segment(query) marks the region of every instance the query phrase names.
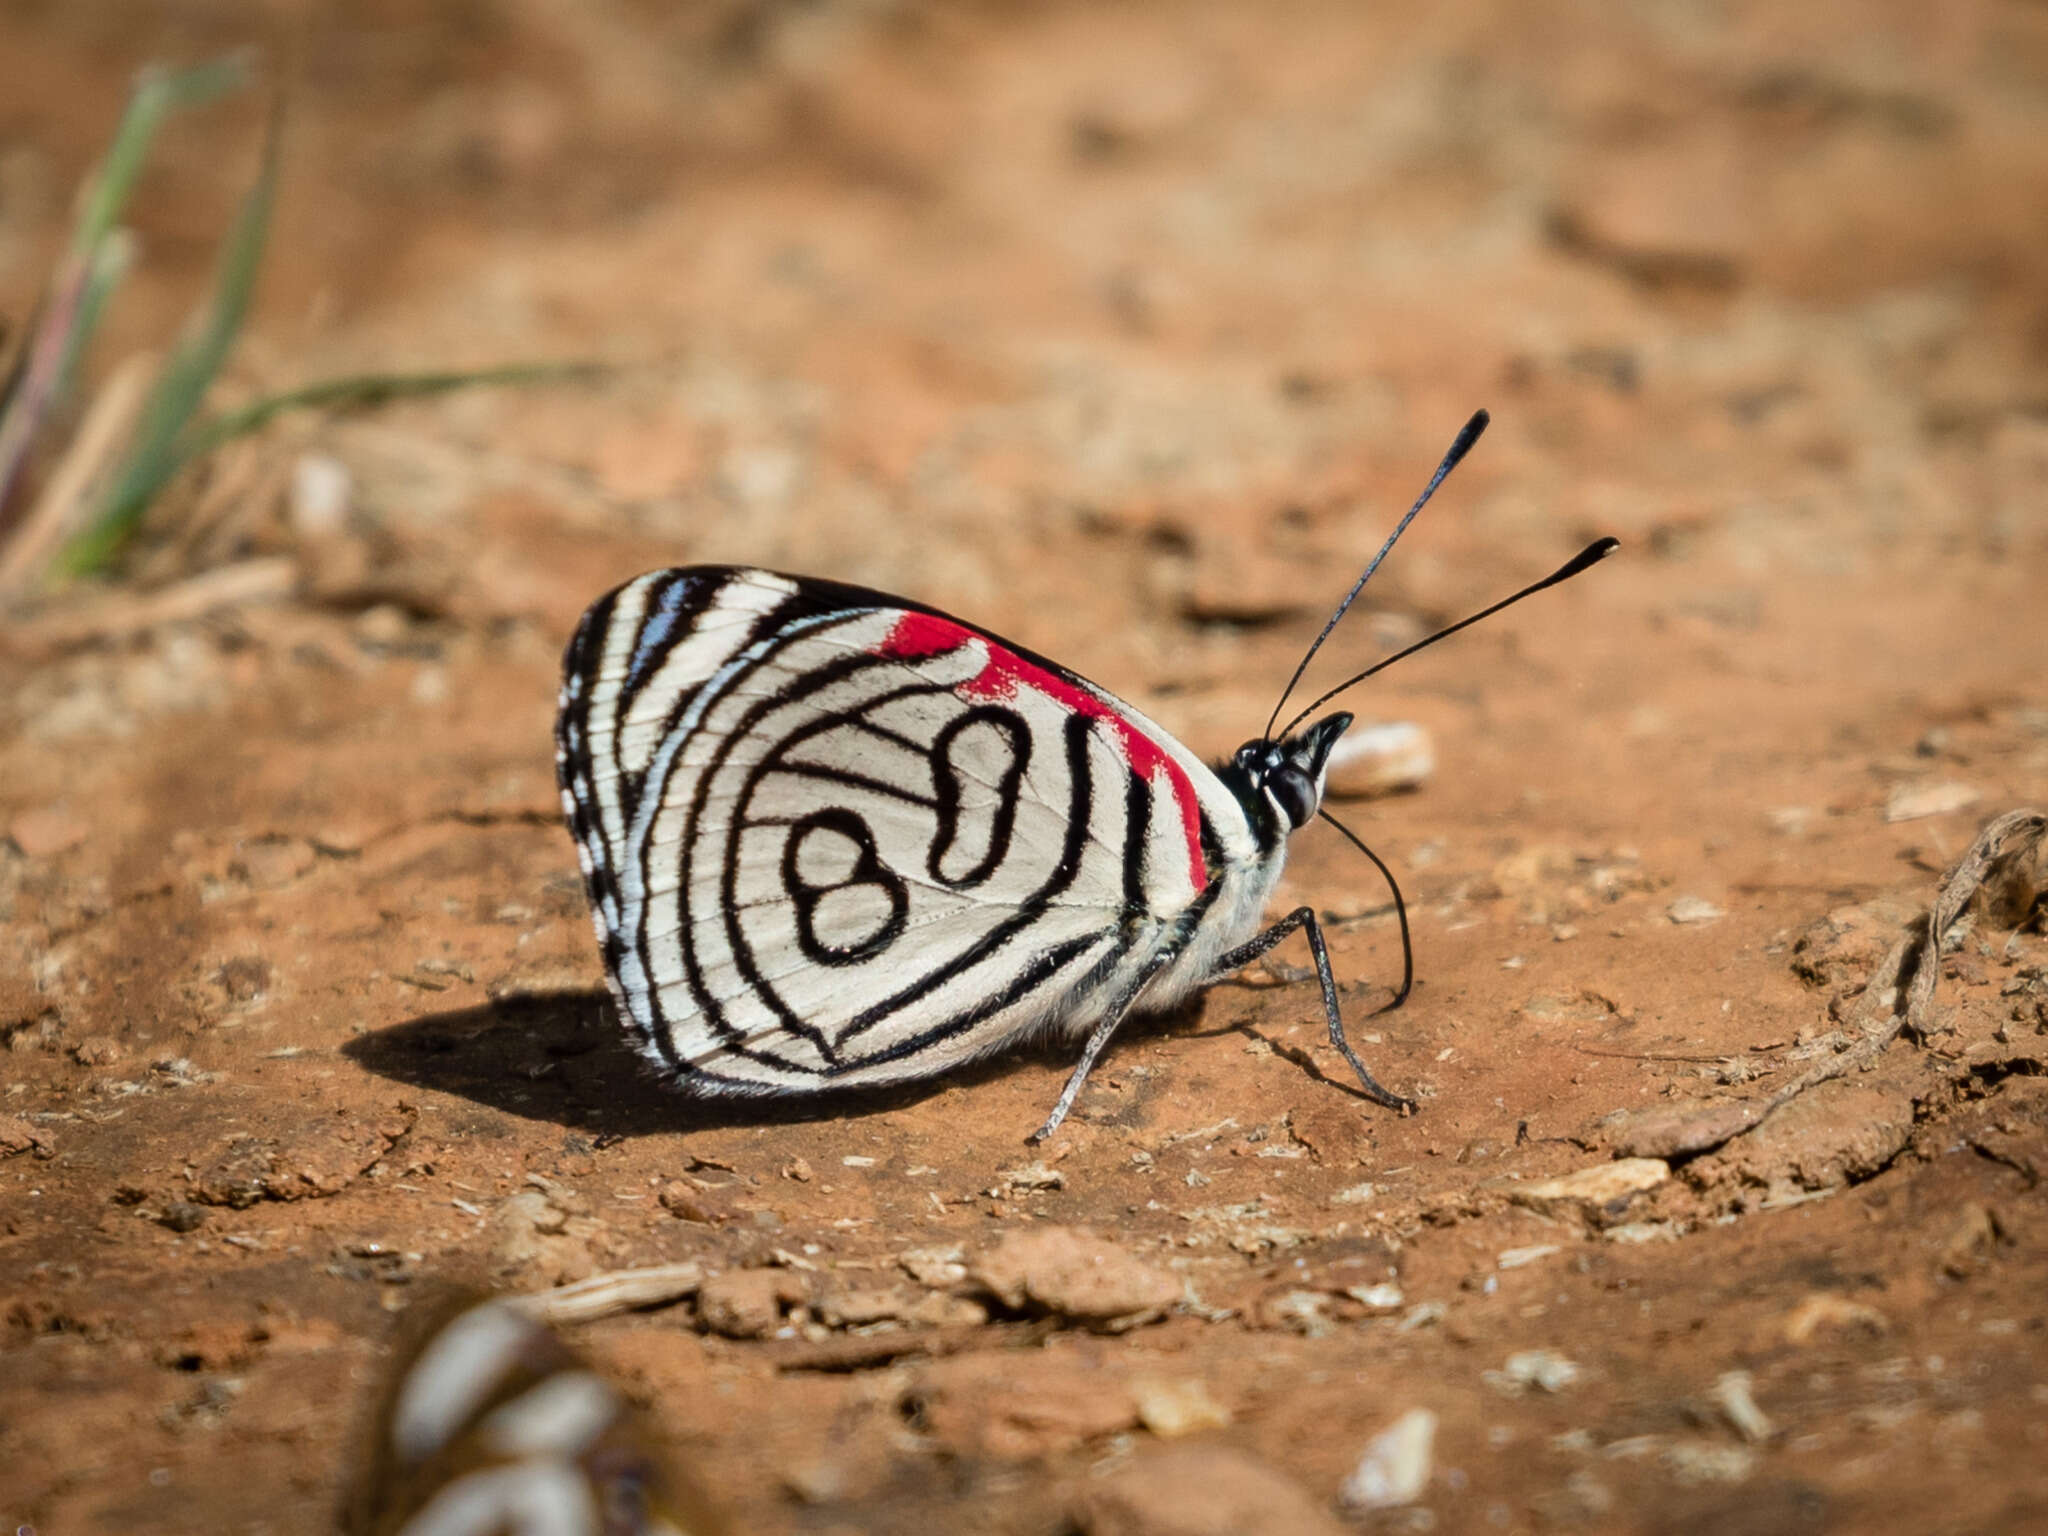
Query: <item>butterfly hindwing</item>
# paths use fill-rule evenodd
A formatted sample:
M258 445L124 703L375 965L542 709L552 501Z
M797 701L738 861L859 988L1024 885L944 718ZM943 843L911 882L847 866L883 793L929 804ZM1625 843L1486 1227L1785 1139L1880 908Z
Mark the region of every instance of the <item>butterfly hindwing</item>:
M607 1377L573 1354L555 1333L512 1301L470 1299L424 1307L425 1319L408 1325L412 1345L402 1350L373 1416L340 1524L352 1536L718 1536L727 1529L703 1495L657 1448L648 1425Z
M643 1046L686 1084L712 1091L785 1092L930 1075L1044 1025L1085 1026L1091 999L1199 903L1244 834L1228 792L1198 760L1128 705L1056 665L937 612L856 588L744 569L692 568L644 575L594 604L569 647L557 744L562 787L616 998Z

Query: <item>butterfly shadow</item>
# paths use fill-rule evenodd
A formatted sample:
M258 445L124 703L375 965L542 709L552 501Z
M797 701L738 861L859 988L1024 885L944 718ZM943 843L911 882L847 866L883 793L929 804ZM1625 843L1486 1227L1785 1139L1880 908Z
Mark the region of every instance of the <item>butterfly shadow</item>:
M551 1122L594 1137L620 1137L837 1119L906 1107L950 1088L1002 1073L1003 1062L978 1063L929 1082L778 1098L698 1098L663 1085L614 1021L609 994L594 990L540 994L517 994L472 1007L427 1013L357 1037L342 1048L344 1056L381 1077L467 1100L527 1120Z
M1196 1026L1174 1031L1188 1038L1212 1038L1233 1033L1264 1044L1274 1055L1298 1068L1308 1079L1368 1104L1377 1102L1359 1084L1349 1068L1329 1048L1319 1023L1309 1042L1262 1027L1257 1018L1240 1016L1211 1023L1204 1016ZM1422 1037L1390 1026L1389 1018L1400 1006L1391 987L1351 984L1342 986L1346 1032L1355 1049L1370 1049L1358 1036L1368 1030L1382 1036L1382 1043L1408 1049L1419 1047ZM1255 994L1282 991L1314 983L1315 973L1302 967L1271 967L1265 975L1237 975L1218 979L1211 987ZM1328 1051L1321 1059L1315 1052Z

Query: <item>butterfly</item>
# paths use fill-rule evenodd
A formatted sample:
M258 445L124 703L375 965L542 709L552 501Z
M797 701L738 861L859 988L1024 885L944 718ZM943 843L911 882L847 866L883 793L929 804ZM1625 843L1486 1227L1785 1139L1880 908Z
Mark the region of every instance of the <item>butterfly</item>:
M518 1301L467 1299L429 1309L389 1378L369 1424L368 1441L340 1523L351 1536L722 1536L728 1528L700 1493L653 1452L641 1419L611 1383L581 1360Z
M677 1087L709 1096L802 1094L928 1078L1037 1036L1080 1038L1080 1058L1034 1142L1057 1129L1120 1023L1135 1011L1161 1012L1302 931L1314 961L1330 1036L1370 1098L1395 1110L1414 1106L1377 1083L1346 1038L1324 937L1312 906L1263 924L1291 836L1321 815L1369 856L1395 891L1405 972L1391 1008L1406 998L1414 974L1405 907L1386 865L1320 807L1330 753L1353 717L1340 712L1303 724L1323 704L1385 666L1606 558L1618 541L1602 538L1548 577L1358 674L1277 725L1306 668L1395 542L1487 425L1483 410L1466 424L1425 489L1309 647L1262 733L1213 768L1127 702L1057 663L931 606L853 586L750 568L699 566L649 572L603 596L585 613L566 650L556 735L558 779L617 1013L645 1056Z

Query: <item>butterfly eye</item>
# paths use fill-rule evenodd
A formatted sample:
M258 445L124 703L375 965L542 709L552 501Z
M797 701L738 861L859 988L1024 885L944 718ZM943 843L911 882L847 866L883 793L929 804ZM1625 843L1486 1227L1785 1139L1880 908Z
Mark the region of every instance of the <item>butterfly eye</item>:
M1314 817L1318 803L1315 785L1300 769L1285 764L1268 775L1265 783L1266 792L1286 817L1292 829L1299 829Z

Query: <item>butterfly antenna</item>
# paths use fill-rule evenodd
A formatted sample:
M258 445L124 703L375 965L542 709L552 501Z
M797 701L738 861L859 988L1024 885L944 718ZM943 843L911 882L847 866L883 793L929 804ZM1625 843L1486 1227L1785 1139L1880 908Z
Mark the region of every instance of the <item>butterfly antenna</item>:
M1593 542L1555 572L1474 614L1402 649L1369 667L1326 692L1292 718L1280 733L1283 738L1325 703L1389 666L1458 632L1532 595L1576 576L1605 558L1620 547L1619 539L1604 537Z
M1489 424L1490 414L1483 409L1474 413L1458 434L1423 491L1383 544L1354 585L1332 614L1297 666L1270 716L1264 739L1273 739L1273 725L1318 650L1344 616L1385 557L1447 476L1467 454Z
M1375 865L1386 881L1392 896L1399 925L1403 951L1403 978L1392 999L1374 1013L1386 1012L1402 1006L1411 991L1414 973L1412 946L1409 922L1404 899L1397 883L1387 864L1348 827L1324 809L1318 808L1318 817L1334 827Z

